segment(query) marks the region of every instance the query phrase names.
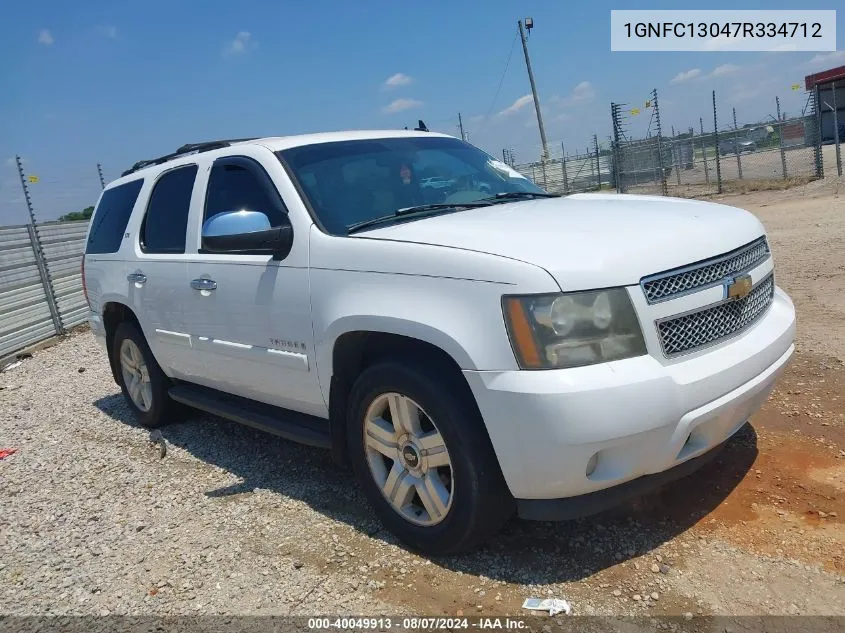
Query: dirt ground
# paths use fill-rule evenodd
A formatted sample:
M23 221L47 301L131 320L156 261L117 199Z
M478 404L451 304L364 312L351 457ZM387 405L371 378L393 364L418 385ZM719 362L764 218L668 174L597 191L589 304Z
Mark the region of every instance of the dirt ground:
M0 525L0 611L23 613L146 613L307 614L311 613L525 615L520 606L526 597L560 597L571 601L575 614L648 615L669 614L845 614L845 183L830 179L791 189L722 197L716 200L755 212L768 228L775 259L777 283L790 293L798 309L797 353L768 403L707 467L639 502L587 520L554 524L513 521L486 547L469 555L429 560L405 550L379 526L348 473L334 469L324 451L299 446L202 414L162 431L169 447L164 460L134 421L110 377L106 360L87 332L37 353L16 370L0 375L0 446L18 446L19 452L0 463L0 494L6 504Z

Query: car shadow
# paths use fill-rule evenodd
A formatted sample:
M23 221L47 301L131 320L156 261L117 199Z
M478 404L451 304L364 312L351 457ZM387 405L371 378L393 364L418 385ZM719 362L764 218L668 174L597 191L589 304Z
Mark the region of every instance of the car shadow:
M446 569L512 583L543 584L576 581L649 552L689 529L724 501L751 468L758 453L756 432L748 423L727 442L717 457L689 476L671 483L651 494L598 515L568 522L531 522L513 518L495 538L481 548L467 554L432 558L432 562ZM304 446L198 411L189 409L185 420L158 429L167 443L237 476L241 482L205 492L210 499L252 494L257 488L302 501L326 516L344 523L372 538L401 546L394 536L385 530L368 505L351 472L337 467L331 460L329 451ZM117 422L140 428L121 393L97 400L94 405Z

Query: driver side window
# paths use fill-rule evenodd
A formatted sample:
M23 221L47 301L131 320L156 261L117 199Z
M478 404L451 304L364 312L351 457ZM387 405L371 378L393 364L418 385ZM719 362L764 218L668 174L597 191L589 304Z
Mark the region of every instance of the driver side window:
M213 165L209 178L203 219L203 223L217 213L245 210L262 212L267 216L272 227L281 225L287 212L276 188L269 176L257 161L245 156L219 158Z

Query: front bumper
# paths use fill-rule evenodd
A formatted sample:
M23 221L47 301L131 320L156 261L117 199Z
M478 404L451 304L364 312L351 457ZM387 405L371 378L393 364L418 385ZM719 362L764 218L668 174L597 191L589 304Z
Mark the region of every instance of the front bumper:
M665 471L703 455L729 438L763 405L794 350L795 310L787 295L777 288L771 308L755 325L723 345L679 362L665 363L652 355L568 370L514 371L463 371L478 404L510 492L523 510L532 506L519 500L554 500L591 494ZM526 517L545 513L524 510ZM588 473L592 460L595 468ZM575 516L569 509L564 515Z
M624 483L586 494L556 499L517 499L517 513L520 518L541 521L559 521L575 519L599 513L642 495L662 486L687 476L713 460L720 452L726 442L698 456L680 463L662 472L645 475Z

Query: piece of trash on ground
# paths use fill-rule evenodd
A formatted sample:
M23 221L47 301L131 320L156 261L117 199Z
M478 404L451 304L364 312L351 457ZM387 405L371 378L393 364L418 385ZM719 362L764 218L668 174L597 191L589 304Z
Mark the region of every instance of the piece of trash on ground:
M0 369L0 373L4 373L13 369L21 365L22 361L18 360L18 361L12 363L1 368Z
M156 429L150 433L149 440L152 444L157 444L159 448L160 459L162 459L166 456L167 450L167 446L166 441L163 436L160 430Z
M572 608L569 602L565 600L552 598L548 599L543 599L531 598L524 601L522 608L530 610L547 611L552 616L562 613L570 616Z
M0 460L1 460L7 457L16 453L18 449L14 448L9 448L5 449L0 449Z

